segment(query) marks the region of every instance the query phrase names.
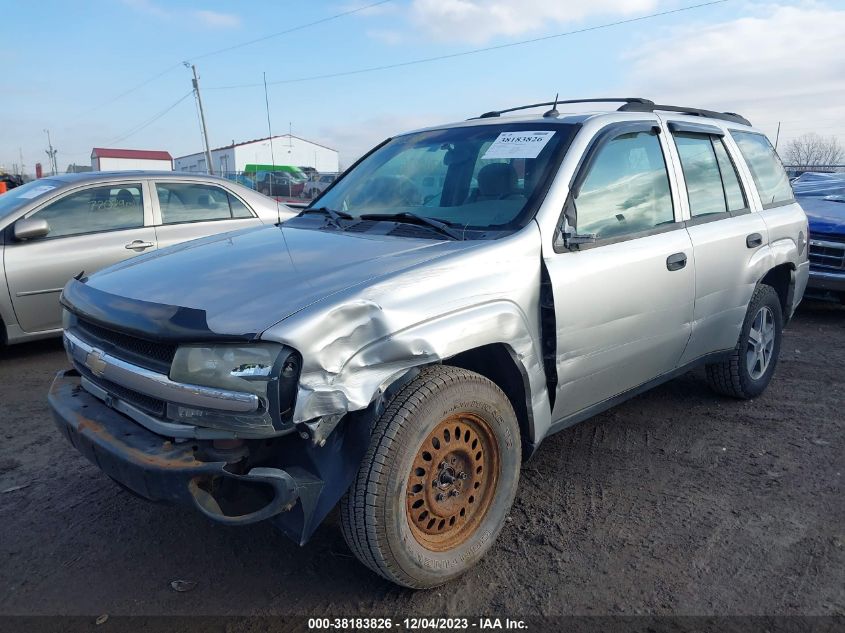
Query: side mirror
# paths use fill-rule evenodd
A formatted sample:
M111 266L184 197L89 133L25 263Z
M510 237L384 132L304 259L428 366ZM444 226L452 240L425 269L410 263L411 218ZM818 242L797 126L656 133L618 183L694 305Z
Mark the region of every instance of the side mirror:
M45 219L31 218L26 218L18 221L14 224L14 237L18 240L25 240L41 238L47 236L51 230L48 223Z
M565 214L561 226L559 226L555 235L555 247L558 249L563 248L571 250L575 249L577 250L580 245L585 244L595 243L597 238L597 234L578 234L575 230L569 223Z

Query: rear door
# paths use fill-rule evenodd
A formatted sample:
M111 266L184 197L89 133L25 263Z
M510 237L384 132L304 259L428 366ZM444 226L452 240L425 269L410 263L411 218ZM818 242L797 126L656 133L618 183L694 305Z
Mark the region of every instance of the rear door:
M806 215L795 199L787 174L776 152L765 135L749 131L731 130L729 135L734 141L747 166L753 184L759 199L759 215L766 224L769 234L769 245L771 250L790 253L789 259L796 264L793 297L793 305L787 307L792 311L802 298L808 280L809 268L808 253L804 243L807 238L808 226Z
M675 369L690 335L694 287L691 242L673 202L672 187L667 170L664 142L657 121L616 124L597 134L572 185L565 212L568 221L579 234L595 234L595 243L560 248L543 256L554 294L557 384L552 415L559 429L594 406Z
M711 353L732 349L736 345L750 299L760 275L758 252L768 244L768 230L760 215L751 210L748 196L721 128L715 126L669 120L668 125L673 142L671 149L676 159L676 172L684 195L681 202L686 209L687 228L693 246L695 263L695 302L692 335L680 363L686 364Z
M25 216L46 219L51 230L45 238L8 242L5 247L4 263L13 306L18 323L25 332L32 333L61 328L61 311L58 299L63 287L72 277L82 274L89 275L107 266L156 248L155 230L152 226L152 213L144 183L137 181L86 185L35 209Z
M198 182L161 180L154 183L155 193L154 208L157 240L160 248L193 239L262 224L254 212L242 199L226 188L215 184Z

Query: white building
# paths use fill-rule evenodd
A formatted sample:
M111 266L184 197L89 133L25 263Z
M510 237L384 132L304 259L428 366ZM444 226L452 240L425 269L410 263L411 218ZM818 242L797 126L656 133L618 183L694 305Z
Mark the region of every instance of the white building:
M228 172L244 172L247 165L269 165L303 167L311 167L322 173L337 173L339 169L338 151L292 135L286 134L272 137L272 151L269 137L230 145L211 150L212 166L216 174ZM176 171L207 172L206 157L204 151L174 159Z
M91 168L95 171L146 170L173 171L173 160L169 152L161 151L101 148L93 148L91 156Z

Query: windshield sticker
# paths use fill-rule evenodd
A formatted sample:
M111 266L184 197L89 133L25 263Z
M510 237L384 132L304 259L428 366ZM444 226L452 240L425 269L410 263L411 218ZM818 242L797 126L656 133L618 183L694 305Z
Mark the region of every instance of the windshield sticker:
M31 199L56 188L55 186L45 185L40 185L42 186L35 187L17 196L18 198L23 199Z
M554 131L529 131L525 132L502 132L490 146L481 159L511 159L522 158L531 159L536 158L555 133Z

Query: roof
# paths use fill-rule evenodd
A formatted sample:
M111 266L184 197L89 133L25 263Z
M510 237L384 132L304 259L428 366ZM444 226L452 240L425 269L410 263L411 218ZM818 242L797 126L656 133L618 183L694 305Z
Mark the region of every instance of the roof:
M336 152L335 149L319 143L290 134L283 134L281 135L275 135L271 137L264 137L236 143L234 143L212 149L211 152L218 151L261 142L268 141L272 138L273 140L280 139L292 138ZM204 152L195 152L190 154L176 157L178 159L201 154Z
M560 125L585 124L589 121L595 120L618 121L628 120L635 121L668 118L674 120L681 120L699 124L706 123L720 127L730 126L731 129L744 129L758 131L754 127L739 123L732 123L699 115L693 115L677 112L650 112L605 110L599 111L586 110L576 113L564 112L557 118L547 118L538 113L510 113L499 116L480 118L475 118L412 130L394 135L403 136L409 134L462 127L491 126L513 123L527 124Z
M169 152L158 150L140 150L128 149L98 148L94 147L92 151L91 158L124 158L135 159L164 160L171 161L172 157Z
M224 182L232 182L220 177L200 173L171 171L147 170L117 170L115 171L94 171L82 173L70 173L44 176L44 180L51 180L69 183L81 183L99 181L124 180L132 178L155 178L159 180L169 179L188 180L210 180Z

